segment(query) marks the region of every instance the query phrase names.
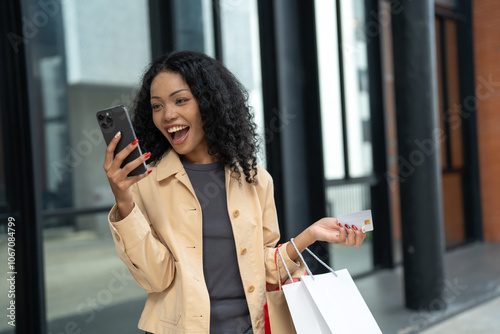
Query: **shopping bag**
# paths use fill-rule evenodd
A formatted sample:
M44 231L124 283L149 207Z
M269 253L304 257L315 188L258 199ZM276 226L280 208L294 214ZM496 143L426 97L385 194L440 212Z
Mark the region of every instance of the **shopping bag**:
M267 291L266 296L267 302L265 306L267 308L269 324L268 328L266 322L266 334L268 333L268 329L272 334L296 334L292 319L285 298L282 288L282 280L279 269L277 258L275 252L275 263L278 274L278 287L276 291ZM280 244L277 248L277 252L281 246ZM293 280L289 281L293 283Z
M267 304L269 314L270 328L272 334L296 334L296 332L284 295L283 290L276 290L278 291L266 292Z
M285 285L282 288L293 322L297 334L330 334L332 333L322 316L303 282L300 281ZM280 248L278 251L286 270L291 280L290 273L283 259Z
M309 275L301 277L301 281L292 287L283 286L283 289L297 333L302 334L325 333L344 334L351 333L378 334L382 333L379 327L346 268L336 272L322 261L308 249L305 249L331 272L326 274L312 275L306 263L306 269ZM311 326L313 322L317 322L317 329L313 330ZM292 238L292 243L304 263L304 259L295 246Z

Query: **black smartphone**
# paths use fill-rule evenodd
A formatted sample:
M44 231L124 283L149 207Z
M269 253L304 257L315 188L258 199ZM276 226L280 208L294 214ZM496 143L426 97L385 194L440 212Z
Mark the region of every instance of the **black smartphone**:
M118 154L122 150L136 139L136 136L126 108L122 105L99 111L96 114L97 120L105 140L107 146L114 137L118 131L121 131L121 138L115 150L114 155ZM137 146L122 163L121 168L122 168L128 163L134 160L142 155L142 153L139 146ZM144 162L128 174L128 177L142 174L147 171L146 164Z

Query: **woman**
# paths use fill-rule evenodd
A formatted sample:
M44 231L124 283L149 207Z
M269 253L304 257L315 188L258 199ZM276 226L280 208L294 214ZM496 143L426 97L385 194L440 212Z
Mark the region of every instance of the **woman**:
M256 161L256 131L247 102L247 94L236 78L219 62L203 54L192 52L174 52L156 59L146 73L136 100L133 122L139 141L134 141L113 158L113 152L120 139L119 132L107 148L104 166L116 203L109 215L110 226L119 256L128 267L137 283L149 293L138 327L150 333L264 333L263 306L265 302L266 282L271 285L277 284L278 277L287 277L282 265L278 274L275 263L275 249L279 234L271 177ZM339 228L336 218L323 218L313 224L294 239L300 252L317 240L359 246L364 240L365 232ZM304 274L304 268L292 244L285 242L282 249L286 264L296 277ZM122 162L139 144L146 153L122 168ZM127 174L147 160L150 170L142 175L127 178Z

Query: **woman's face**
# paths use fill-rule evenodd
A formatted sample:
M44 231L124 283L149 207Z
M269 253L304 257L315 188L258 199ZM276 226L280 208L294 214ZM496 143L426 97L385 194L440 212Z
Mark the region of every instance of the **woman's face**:
M188 85L180 74L168 71L161 72L153 79L150 92L153 120L155 125L169 141L175 151L180 155L183 160L193 163L209 163L215 161L215 157L208 154L208 148L205 138L205 133L203 129L203 124L197 101L192 94Z

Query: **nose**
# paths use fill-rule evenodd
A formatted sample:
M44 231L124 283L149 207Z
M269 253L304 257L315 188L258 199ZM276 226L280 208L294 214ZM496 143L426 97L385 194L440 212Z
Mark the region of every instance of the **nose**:
M178 118L178 115L175 110L175 107L167 106L165 106L163 112L163 119L164 123L170 123L174 121Z

